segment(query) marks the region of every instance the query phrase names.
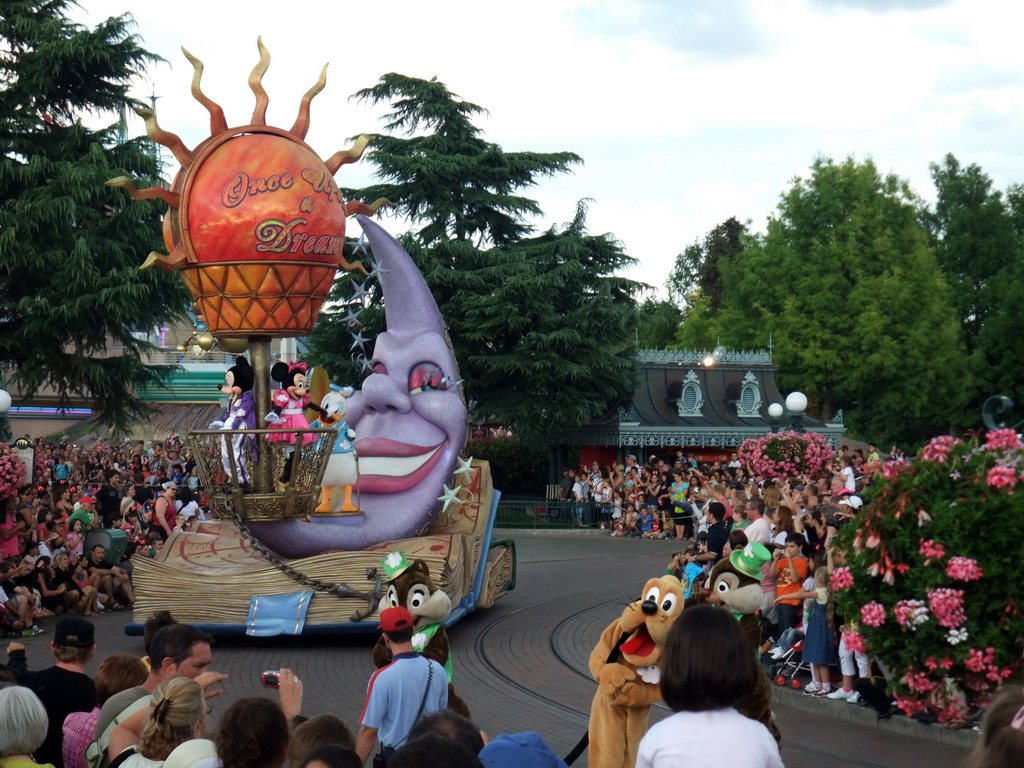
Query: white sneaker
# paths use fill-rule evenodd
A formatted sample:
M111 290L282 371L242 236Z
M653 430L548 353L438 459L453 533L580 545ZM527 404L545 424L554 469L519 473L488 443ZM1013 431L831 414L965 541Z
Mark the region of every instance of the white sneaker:
M770 651L770 655L773 660L779 660L787 653L789 649L780 646L776 646Z
M854 691L852 695L847 699L847 703L852 704L861 704L861 697L858 692Z
M846 690L840 687L838 688L827 696L828 699L837 700L848 700L857 694L851 690Z
M821 687L820 683L816 682L812 682L804 687L804 692L809 694L813 694L817 692Z

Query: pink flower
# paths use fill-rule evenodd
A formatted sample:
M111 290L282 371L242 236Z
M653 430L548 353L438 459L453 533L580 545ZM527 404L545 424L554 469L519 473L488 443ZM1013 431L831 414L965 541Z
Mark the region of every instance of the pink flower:
M842 637L846 647L849 651L862 653L866 652L864 637L857 631L849 629L843 632Z
M929 618L928 610L924 602L919 600L902 600L897 602L894 608L894 613L897 622L902 628L916 631L917 627L926 622Z
M1012 492L1013 487L1017 481L1017 473L1013 468L1005 466L995 466L990 469L985 480L990 487L995 488L1007 488L1008 492Z
M884 606L874 600L862 606L861 611L861 619L865 625L876 628L885 623L885 610Z
M983 652L976 649L968 649L968 656L964 661L965 667L970 671L978 673L984 672L987 667L994 661L994 648L990 647Z
M988 432L985 447L986 450L1004 450L1022 447L1017 434L1013 429L1001 429Z
M969 581L978 580L984 577L982 571L975 560L970 558L957 556L950 558L947 564L946 575L953 579L963 581Z
M948 454L955 445L963 443L962 441L951 436L946 435L934 438L922 451L922 459L938 463L945 463Z
M922 672L908 671L904 676L904 683L912 690L919 693L926 693L934 688L934 683L929 679L927 674Z
M848 567L842 566L835 569L832 574L830 580L831 590L836 591L848 588L854 585L854 580L851 572Z
M928 590L928 598L929 608L940 626L953 629L961 626L966 619L963 604L963 590L956 590L945 588Z
M909 467L909 462L905 460L895 460L885 462L882 467L882 473L883 477L890 479L898 477L905 468Z
M936 543L930 539L928 540L922 540L919 545L919 554L926 557L925 565L932 559L939 559L945 556L944 546Z
M877 533L873 532L868 535L864 545L869 549L873 549L878 547L881 542L880 536Z

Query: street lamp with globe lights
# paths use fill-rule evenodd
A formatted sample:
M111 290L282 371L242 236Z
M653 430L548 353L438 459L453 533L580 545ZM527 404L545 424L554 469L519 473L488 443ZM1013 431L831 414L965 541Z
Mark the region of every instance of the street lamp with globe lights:
M784 412L783 404L777 403L771 403L768 407L768 414L771 419L771 429L772 433L777 433L779 429L780 420Z
M805 430L802 423L803 414L808 404L807 396L800 392L792 392L786 398L785 405L790 417L790 429L796 432L803 433Z

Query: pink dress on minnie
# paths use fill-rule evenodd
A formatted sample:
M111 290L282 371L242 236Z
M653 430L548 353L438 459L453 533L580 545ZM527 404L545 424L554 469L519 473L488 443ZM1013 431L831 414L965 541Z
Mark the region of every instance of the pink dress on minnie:
M273 395L272 400L274 407L281 407L280 422L266 425L268 429L279 430L285 430L283 434L266 436L267 441L292 443L296 441L293 430L300 429L308 429L310 426L303 413L305 406L309 403L310 399L308 395L299 400L293 399L286 389L277 389ZM316 434L308 433L302 436L304 445L316 440Z

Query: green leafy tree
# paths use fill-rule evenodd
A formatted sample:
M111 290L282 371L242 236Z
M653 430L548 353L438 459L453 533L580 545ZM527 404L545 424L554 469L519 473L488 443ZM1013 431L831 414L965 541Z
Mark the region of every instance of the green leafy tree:
M630 394L633 384L632 348L638 283L613 275L633 262L611 235L591 236L586 230L586 204L580 203L573 221L532 238L525 217L542 213L535 201L519 193L544 177L567 171L581 159L573 153L506 152L484 139L470 120L484 110L452 94L444 84L391 73L355 96L373 103L390 102L392 110L386 117L388 134L375 136L368 159L377 165L380 184L347 193L351 199L389 198L397 215L410 218L418 229L401 240L420 268L449 327L474 418L496 420L512 426L517 434L542 434L556 424L582 424L611 410ZM309 339L313 361L324 365L334 376L350 374L344 367L351 341L347 307L326 311ZM333 298L343 305L353 293L349 277L338 282ZM382 314L366 312L364 336L381 330Z
M992 394L1009 394L1020 400L1024 370L1017 360L1016 341L1024 330L1018 309L1024 289L1024 277L1021 267L1020 191L1011 187L1005 201L1000 191L993 189L991 178L976 165L963 167L951 153L941 163L930 166L936 189L936 201L933 207L923 209L921 217L928 231L940 265L952 290L952 301L961 323L975 373L974 386L969 393L969 409L976 413L986 397Z
M680 307L700 302L712 311L718 311L722 307L724 288L721 270L744 249L750 240L746 225L741 223L735 217L731 217L706 234L703 242L695 242L678 255L667 284L670 298Z
M999 191L992 188L992 180L976 165L962 167L953 154L947 154L942 163L929 165L936 190L935 206L922 210L921 218L927 229L939 265L952 289L952 302L963 327L965 341L969 351L976 349L978 336L988 317L999 309L992 295L1000 275L1019 255L1020 245L1012 217Z
M681 323L683 319L683 312L673 301L659 300L648 296L639 307L637 318L637 329L635 334L636 346L641 349L666 349L673 346Z
M725 345L737 347L766 346L772 334L781 387L804 390L826 420L842 407L854 432L878 442L895 439L906 443L962 416L969 371L958 322L950 303L949 290L917 218L915 198L905 182L893 175L880 175L873 163L821 158L814 162L809 179L797 179L782 197L777 215L769 221L767 235L722 267L724 305L718 313L705 305L694 319L684 322L680 342L695 346L712 344L719 335Z
M158 168L145 140L115 144L115 128L94 131L81 123L83 114L114 115L128 99L128 86L156 57L142 49L130 31L130 16L112 17L91 30L70 22L65 15L70 2L62 0L8 0L0 8L0 303L0 364L25 398L51 386L64 406L76 395L89 399L102 421L121 429L146 408L135 397L137 388L162 382L167 371L145 364L150 345L135 335L165 322L188 307L180 280L155 271L139 273L140 257L160 247L160 211L153 203L133 202L120 190L104 187L104 181L121 175L156 179Z

